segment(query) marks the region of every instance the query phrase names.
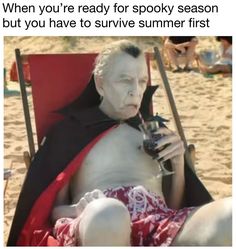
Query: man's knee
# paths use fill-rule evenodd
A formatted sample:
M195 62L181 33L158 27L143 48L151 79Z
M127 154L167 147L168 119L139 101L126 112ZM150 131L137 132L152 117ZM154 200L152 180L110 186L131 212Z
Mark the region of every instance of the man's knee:
M218 227L219 231L219 234L222 235L221 240L222 238L223 245L228 245L226 246L232 245L232 200L230 196L229 198L227 198L220 200L219 206L223 207L222 208L222 211L220 216L219 219Z
M216 204L215 209L218 210L216 209L220 210L217 212L216 210L215 218L213 224L214 228L213 231L212 236L209 236L209 245L218 246L231 246L232 244L232 200L229 196L229 198L225 198L217 201L214 203Z
M104 198L95 200L88 204L88 205L85 209L79 225L79 239L82 245L87 246L93 246L97 245L112 246L114 245L121 246L129 245L130 241L130 234L131 230L130 223L130 217L129 213L127 209L122 202L112 198Z
M218 200L203 206L197 209L189 216L182 229L177 236L171 245L178 246L230 246L232 243L232 203L231 198L226 198L224 199Z

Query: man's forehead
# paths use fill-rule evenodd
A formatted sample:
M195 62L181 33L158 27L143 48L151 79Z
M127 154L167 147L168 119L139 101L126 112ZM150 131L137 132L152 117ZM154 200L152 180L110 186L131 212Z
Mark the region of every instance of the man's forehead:
M146 65L147 67L145 58L143 54L141 54L137 57L135 57L131 55L124 52L121 52L121 53L114 55L111 61L111 64L110 64L114 69L114 66L121 67L123 66L124 69L126 69L124 72L124 74L126 70L128 71L130 68L135 67L144 67L145 69Z

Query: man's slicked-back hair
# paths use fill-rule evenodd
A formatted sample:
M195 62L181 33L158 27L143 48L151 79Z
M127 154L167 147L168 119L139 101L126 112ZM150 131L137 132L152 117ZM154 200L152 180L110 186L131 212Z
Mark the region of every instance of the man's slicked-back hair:
M133 44L123 44L125 45L121 46L121 51L123 51L132 56L135 58L136 58L141 54L141 50L137 45Z
M135 44L127 40L121 40L119 41L113 42L108 45L97 57L95 63L94 73L95 77L98 76L102 78L107 71L113 57L121 53L125 53L135 58L137 58L141 55L143 55L143 53L142 49Z

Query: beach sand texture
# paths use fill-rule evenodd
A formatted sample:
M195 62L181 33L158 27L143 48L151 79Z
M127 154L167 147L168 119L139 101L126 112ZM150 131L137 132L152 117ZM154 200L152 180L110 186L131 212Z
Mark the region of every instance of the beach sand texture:
M216 75L212 77L205 77L198 72L182 73L175 74L170 71L167 71L168 78L172 89L176 104L188 143L194 144L196 148L196 172L214 198L218 199L232 195L232 172L231 168L232 156L231 132L232 132L231 122L232 118L232 78L221 75ZM4 167L9 167L12 162L13 174L9 181L4 200L4 241L6 243L19 193L23 183L26 171L22 155L28 148L21 98L19 94L13 94L13 96L4 96ZM7 71L8 89L19 91L19 84L14 82L9 82L9 71L14 58L14 50L17 46L24 53L88 52L99 52L103 47L107 43L114 40L121 39L121 37L85 37L81 38L75 37L5 37L4 56L4 65ZM160 84L160 88L157 91L154 97L154 110L164 117L171 119L170 113L165 96L158 71L154 62L152 62L152 80L153 84ZM145 50L151 52L153 46L158 45L160 39L153 37L132 37L128 38L142 44ZM211 48L216 49L218 44L213 37L199 37L199 43L196 51ZM28 86L29 100L30 105L32 108L31 90ZM170 122L170 127L174 129L173 122ZM33 121L33 114L31 111L31 117Z

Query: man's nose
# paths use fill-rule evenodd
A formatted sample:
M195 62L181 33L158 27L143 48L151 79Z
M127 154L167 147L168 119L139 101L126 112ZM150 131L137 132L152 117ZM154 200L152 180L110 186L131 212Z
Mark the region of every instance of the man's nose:
M134 81L129 90L129 95L133 96L134 97L141 96L142 94L141 87L140 87L138 79Z

